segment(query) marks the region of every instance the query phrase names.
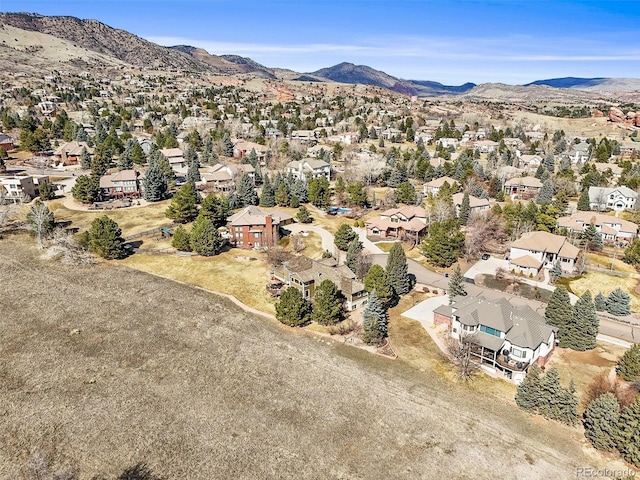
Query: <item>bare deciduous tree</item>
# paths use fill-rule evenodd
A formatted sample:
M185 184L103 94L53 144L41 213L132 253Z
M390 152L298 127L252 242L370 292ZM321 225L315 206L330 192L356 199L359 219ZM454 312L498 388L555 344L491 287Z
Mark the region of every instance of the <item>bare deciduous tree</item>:
M460 376L465 380L470 379L473 373L478 367L472 358L471 349L473 344L474 336L475 335L467 333L463 330L460 334L460 339L450 338L447 339L447 348L449 353L458 367Z
M302 251L306 248L306 242L305 242L303 237L299 234L294 234L296 235L292 235L292 247L295 252L298 253Z
M499 215L490 212L485 215L474 215L470 220L467 226L467 232L465 246L465 255L467 259L477 259L483 253L490 249L494 246L507 240L504 219Z
M35 235L40 249L44 249L44 238L51 232L54 221L54 216L46 204L38 200L36 200L29 213L27 216L27 221L28 227Z
M49 250L50 255L54 258L59 258L65 264L77 266L88 265L93 264L95 261L93 256L79 246L74 237L73 234L62 228L57 228L53 233Z

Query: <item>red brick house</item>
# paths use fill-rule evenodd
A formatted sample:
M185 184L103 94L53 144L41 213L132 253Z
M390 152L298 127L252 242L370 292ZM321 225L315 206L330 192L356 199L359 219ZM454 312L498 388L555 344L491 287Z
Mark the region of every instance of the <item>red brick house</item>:
M230 243L236 247L246 249L258 249L267 248L276 245L280 237L280 228L293 222L293 217L283 212L274 211L268 213L255 206L249 206L230 217L228 222L228 226L230 233Z
M7 151L12 150L14 147L13 139L9 136L5 134L0 133L0 148L1 148Z
M89 154L93 155L94 149L88 146L87 142L82 142L72 141L59 146L54 152L54 160L56 164L62 163L64 165L72 165L78 163L82 154L83 149L86 149Z

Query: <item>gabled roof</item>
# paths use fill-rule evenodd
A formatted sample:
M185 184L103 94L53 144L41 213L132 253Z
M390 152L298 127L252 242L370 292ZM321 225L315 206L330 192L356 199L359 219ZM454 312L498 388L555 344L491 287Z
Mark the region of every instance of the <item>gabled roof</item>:
M264 211L256 206L248 206L230 217L228 223L232 226L264 226L267 222L267 217L271 216L273 225L277 225L282 222L293 218L292 216L284 212L274 211L269 213Z
M425 185L429 187L434 187L439 188L443 186L446 181L450 186L454 186L453 185L458 182L456 180L452 178L447 176L443 176L443 177L438 178L426 183Z
M554 253L559 253L562 247L567 241L566 237L541 231L525 232L519 239L512 243L511 247L527 250L538 251L542 251Z
M64 152L66 155L75 156L81 156L83 148L86 148L88 153L93 154L94 149L88 146L87 142L83 142L71 141L73 142L68 142L61 145L54 151L54 155L59 156L63 155Z
M543 184L540 180L534 177L530 176L524 177L515 177L510 179L505 182L505 186L524 186L534 188L542 188Z
M326 279L331 280L343 293L351 295L360 292L364 291L364 285L356 279L355 275L349 268L344 265L338 265L335 259L313 260L307 257L299 257L285 263L285 266L288 270L302 281L306 283L313 281L318 283Z
M160 152L163 155L169 160L172 158L177 157L183 157L183 151L179 148L170 148L166 149L161 149Z
M475 208L488 207L490 203L488 199L479 198L469 194L469 200L470 208ZM459 192L452 196L453 202L455 206L461 205L464 197L464 193Z

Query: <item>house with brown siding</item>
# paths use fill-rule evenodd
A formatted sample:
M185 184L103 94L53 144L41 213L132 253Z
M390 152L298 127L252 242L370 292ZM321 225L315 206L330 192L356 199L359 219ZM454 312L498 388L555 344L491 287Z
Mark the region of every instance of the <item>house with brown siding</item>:
M228 226L230 234L230 243L237 248L250 249L262 249L271 247L277 244L280 237L280 228L293 222L293 217L287 213L275 211L270 212L266 212L255 206L249 206L230 217L228 221Z

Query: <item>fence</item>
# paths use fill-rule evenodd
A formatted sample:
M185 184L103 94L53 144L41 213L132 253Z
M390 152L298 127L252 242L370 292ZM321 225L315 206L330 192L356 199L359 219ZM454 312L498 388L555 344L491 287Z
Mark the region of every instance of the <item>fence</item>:
M149 230L130 235L124 238L124 241L127 242L137 239L169 231L170 233L174 225L172 224L168 225L159 227Z

